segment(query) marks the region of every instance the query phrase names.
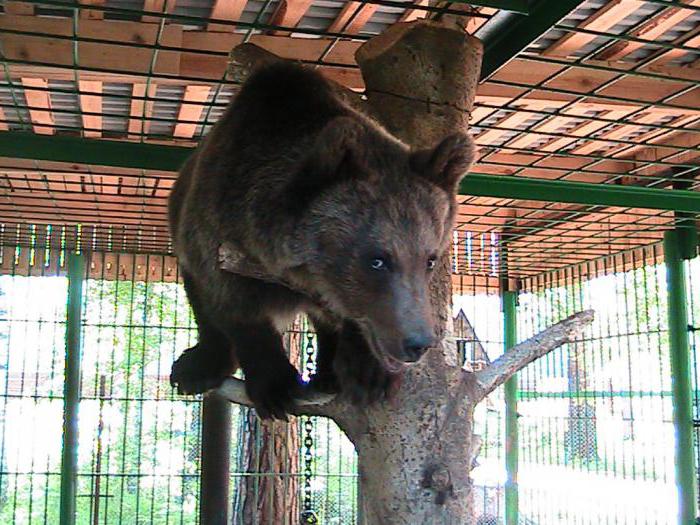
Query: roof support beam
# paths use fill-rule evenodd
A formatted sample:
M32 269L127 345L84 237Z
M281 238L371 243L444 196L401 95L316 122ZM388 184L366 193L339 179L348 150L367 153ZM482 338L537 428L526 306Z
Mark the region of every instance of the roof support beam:
M700 193L686 190L670 190L641 187L584 183L505 176L478 174L474 173L465 178L460 185L460 194L464 195L560 202L579 204L614 206L682 211L700 214ZM29 133L0 132L0 156L62 162L92 164L131 168L170 171L176 171L194 149L188 147L170 146L154 144L88 139L63 136L48 137Z
M484 55L481 76L482 80L489 77L548 30L581 4L585 0L538 0L530 8L528 15L505 12L498 13L479 29L474 35L484 43Z

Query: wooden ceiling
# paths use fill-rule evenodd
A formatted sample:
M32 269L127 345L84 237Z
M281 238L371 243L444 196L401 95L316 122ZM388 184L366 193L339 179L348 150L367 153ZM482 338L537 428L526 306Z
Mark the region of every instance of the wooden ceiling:
M360 92L364 87L353 53L363 42L395 22L427 17L450 18L477 35L501 10L432 1L375 0L371 2L300 0L145 0L138 10L130 0L53 0L44 3L5 1L0 16L0 131L186 145L193 145L210 129L238 87L226 74L229 51L240 42L251 41L275 53L315 65L330 78ZM479 86L470 126L481 152L473 172L607 184L698 189L696 178L700 139L700 54L700 0L680 2L621 0L590 0L577 9ZM80 243L88 249L137 253L170 253L165 201L176 174L81 164L0 158L0 245ZM672 212L463 196L455 245L456 274L529 276L659 241L664 231L679 220ZM506 235L509 245L507 260L499 246Z

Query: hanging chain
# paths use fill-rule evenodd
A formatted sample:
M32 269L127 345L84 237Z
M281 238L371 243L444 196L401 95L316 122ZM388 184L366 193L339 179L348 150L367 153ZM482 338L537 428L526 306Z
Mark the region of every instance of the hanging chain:
M312 492L311 488L313 453L312 455L314 423L312 417L305 417L303 425L304 427L304 438L303 442L304 448L304 479L303 502L303 511L301 515L301 525L313 525L318 524L318 519L315 513L312 509ZM307 340L305 347L305 370L310 378L315 370L314 356L313 334L306 333Z

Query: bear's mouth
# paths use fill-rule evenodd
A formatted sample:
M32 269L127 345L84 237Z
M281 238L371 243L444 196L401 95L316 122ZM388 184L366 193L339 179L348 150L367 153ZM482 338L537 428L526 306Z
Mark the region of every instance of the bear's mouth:
M370 323L364 322L358 322L369 344L370 349L383 368L390 373L397 374L407 367L411 364L403 361L394 356L373 330ZM395 349L400 349L398 343Z

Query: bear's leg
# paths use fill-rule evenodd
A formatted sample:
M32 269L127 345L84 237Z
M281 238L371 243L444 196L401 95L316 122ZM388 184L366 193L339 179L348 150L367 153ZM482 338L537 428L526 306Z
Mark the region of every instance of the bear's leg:
M356 323L345 319L339 338L339 342L334 363L334 369L342 393L354 403L360 405L368 404L383 399L389 390L393 376L381 366L380 362L374 356L366 340Z
M331 323L326 322L316 316L311 316L311 320L317 336L317 347L316 372L312 377L310 383L311 387L317 391L329 393L335 393L339 391L339 385L334 370L334 363L337 353L340 335L338 328Z
M198 329L198 343L190 349L185 350L181 356L173 363L170 379L171 385L177 388L179 394L191 394L202 393L219 386L225 378L231 375L236 367L231 348L231 344L225 334L218 329L210 319L193 280L187 272L183 271L183 279L187 295L194 314Z
M284 350L282 337L271 322L259 321L255 322L235 322L230 325L229 337L233 343L236 354L245 375L246 390L261 418L276 418L286 420L286 414L290 412L294 405L294 400L300 396L303 384L297 370L288 360Z

